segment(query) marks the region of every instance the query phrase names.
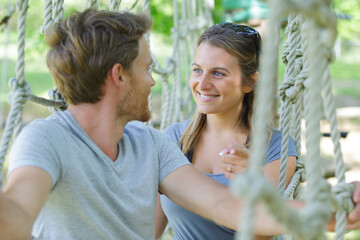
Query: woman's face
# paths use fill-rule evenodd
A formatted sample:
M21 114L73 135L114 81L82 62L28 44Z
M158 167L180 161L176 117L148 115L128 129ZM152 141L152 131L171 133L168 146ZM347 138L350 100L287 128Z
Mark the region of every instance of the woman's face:
M207 114L220 114L233 113L238 114L241 109L241 104L244 93L250 92L252 88L248 86L242 86L242 76L240 67L239 67L237 58L226 52L223 48L212 46L204 41L198 47L192 67L192 72L190 78L190 86L197 105L197 109L200 113Z

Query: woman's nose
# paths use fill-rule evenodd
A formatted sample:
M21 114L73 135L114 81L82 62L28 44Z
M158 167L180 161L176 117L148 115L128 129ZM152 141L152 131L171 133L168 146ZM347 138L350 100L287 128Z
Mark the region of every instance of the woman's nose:
M209 89L211 86L211 81L208 76L204 74L205 75L202 75L199 79L199 89Z

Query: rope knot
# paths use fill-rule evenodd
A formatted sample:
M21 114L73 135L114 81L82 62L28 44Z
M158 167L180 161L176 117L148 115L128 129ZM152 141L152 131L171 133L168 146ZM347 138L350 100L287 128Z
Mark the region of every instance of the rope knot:
M54 89L50 89L48 92L48 97L49 95L50 99L57 101L63 101L64 103L64 107L56 108L58 107L49 107L49 110L52 112L56 112L61 110L65 110L67 109L67 105L66 102L63 97L59 90L55 87Z
M170 57L167 57L165 60L165 68L168 74L168 75L174 72L176 66L176 62L174 58Z
M11 78L9 81L10 93L9 91L8 100L9 104L11 105L17 102L24 103L30 99L31 94L31 90L29 85L25 80L22 84L18 84L16 78Z
M231 188L235 195L238 196L242 196L252 200L260 200L260 199L265 197L266 193L269 188L269 183L263 177L255 176L249 173L245 173L243 174L239 174L236 178L231 184Z
M354 191L354 187L352 184L344 183L339 183L332 188L332 192L335 196L336 201L338 206L337 207L344 210L348 213L351 212L354 206L354 205L351 198L352 198L352 192Z
M300 175L300 182L305 182L306 178L305 164L303 160L299 160L299 158L296 164L296 171L298 171Z

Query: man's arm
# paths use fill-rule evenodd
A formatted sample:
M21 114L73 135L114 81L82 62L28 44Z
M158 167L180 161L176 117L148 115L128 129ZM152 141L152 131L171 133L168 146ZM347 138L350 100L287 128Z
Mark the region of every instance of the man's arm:
M0 230L2 239L12 239L10 240L19 239L30 239L33 224L46 201L51 188L52 182L50 175L43 170L37 167L21 167L16 169L10 174L8 179L0 194Z
M157 199L156 213L155 222L155 239L159 239L162 235L168 223L168 220L162 208L160 198L160 194L158 194Z
M232 194L229 188L224 185L219 183L198 171L193 166L187 165L177 169L168 175L160 184L160 188L159 190L175 203L184 208L222 225L232 229L236 229L239 221L239 214L241 210L241 201ZM284 229L267 213L263 205L258 205L255 210L256 212L254 228L254 233L261 235L279 235L284 233ZM298 204L295 202L291 205L298 205L299 208L302 204Z
M355 230L360 228L360 182L356 181L352 183L355 187L352 197L352 201L354 204L354 208L349 214L347 217L347 222L346 229L351 230ZM333 214L333 216L331 220L327 226L327 230L330 231L335 231L335 227L336 223L335 214Z
M347 229L352 230L359 229L360 227L360 182L356 181L351 183L354 185L355 189L352 196L352 200L355 206L353 210L349 215L347 221L348 219Z

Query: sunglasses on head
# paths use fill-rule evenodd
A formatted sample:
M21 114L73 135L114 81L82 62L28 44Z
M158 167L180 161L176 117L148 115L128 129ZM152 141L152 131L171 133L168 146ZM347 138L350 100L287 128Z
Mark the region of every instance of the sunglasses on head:
M251 27L245 25L241 25L228 22L223 22L221 23L215 24L215 26L218 26L224 29L228 30L229 29L242 36L249 37L251 37L254 41L255 42L257 61L259 57L260 45L260 36L258 32L258 31Z

